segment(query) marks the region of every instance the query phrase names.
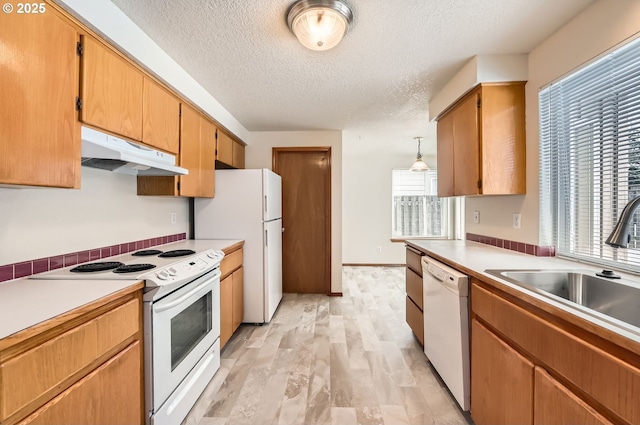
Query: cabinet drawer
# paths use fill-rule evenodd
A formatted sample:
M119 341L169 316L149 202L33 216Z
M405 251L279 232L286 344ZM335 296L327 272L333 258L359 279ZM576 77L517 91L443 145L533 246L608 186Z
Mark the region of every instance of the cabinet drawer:
M640 423L640 403L631 399L640 392L640 370L597 347L538 317L496 295L474 284L472 284L472 310L508 339L540 361L546 369L554 371L629 423Z
M406 252L406 265L419 275L422 278L422 271L421 258L424 254L418 251L411 248L407 247Z
M77 373L139 331L140 316L139 301L135 299L66 332L0 365L0 422L41 396L55 390L56 386L60 385L68 378Z
M223 278L241 266L243 262L243 251L244 250L240 249L226 255L225 256L222 261L220 266L221 270L221 278Z
M422 345L424 343L424 323L423 312L413 303L409 297L406 297L406 321Z
M421 276L417 274L411 269L407 267L406 270L406 291L407 295L417 306L421 310L423 310L423 280Z
M141 402L135 402L140 399L141 375L140 361L142 348L140 342L136 341L81 380L62 393L26 419L19 425L36 425L57 424L74 425L97 424L137 424L142 423L143 407Z

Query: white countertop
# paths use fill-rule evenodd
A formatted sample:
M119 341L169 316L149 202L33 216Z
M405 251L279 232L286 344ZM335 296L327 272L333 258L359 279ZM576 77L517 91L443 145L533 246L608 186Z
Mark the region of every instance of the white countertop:
M524 269L583 270L598 272L604 267L556 257L538 257L471 241L453 240L411 240L406 243L414 247L464 273L475 276L484 281L496 282L501 285L514 289L531 297L553 306L634 341L640 343L640 328L622 322L560 298L546 295L542 291L530 290L489 273L484 270L499 269ZM625 284L640 288L640 277L620 271L616 271L624 280Z
M24 278L0 283L0 339L4 338L13 334L124 289L139 282L135 280L40 280ZM157 246L161 250L176 249L192 249L196 251L201 251L207 249L223 249L241 242L243 240L183 240L177 242Z
M0 339L1 339L74 309L90 303L137 283L137 281L123 280L106 281L86 280L33 280L24 278L0 283Z

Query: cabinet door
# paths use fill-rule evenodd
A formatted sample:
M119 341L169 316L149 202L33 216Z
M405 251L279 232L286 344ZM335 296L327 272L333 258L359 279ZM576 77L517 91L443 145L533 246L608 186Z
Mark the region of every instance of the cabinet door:
M437 158L438 196L443 197L454 196L454 150L453 127L453 114L450 112L441 117L437 123Z
M83 122L137 141L142 141L142 129L143 77L142 73L106 47L90 36L82 36L84 49L82 60L82 96L83 104L79 119Z
M233 273L221 281L220 286L220 344L221 348L225 345L233 333L233 277Z
M233 146L233 166L238 169L245 169L245 146L238 142L234 141Z
M535 374L534 425L570 425L574 424L591 425L609 425L613 424L599 414L569 390L554 379L542 368L536 366Z
M216 141L215 137L216 129L214 123L201 116L200 152L200 180L199 197L207 197L212 198L215 194L215 151Z
M0 29L0 56L1 60L0 89L0 183L9 184L75 188L80 187L81 162L80 127L76 118L75 99L78 94L78 58L76 53L77 31L50 8L45 13L32 15L3 14Z
M233 273L232 283L233 287L233 300L232 323L232 328L234 332L239 326L242 322L244 315L244 290L243 286L244 282L243 275L243 268L241 267Z
M405 318L407 323L418 340L424 346L424 320L423 311L419 309L409 296L407 295L405 305Z
M99 425L122 424L139 424L143 423L141 359L141 343L137 341L132 344L55 398L24 420L21 425L53 424L80 425L92 424Z
M486 86L482 86L482 102L480 111L482 135L482 164L483 194L526 194L526 188L525 95L524 83L513 83Z
M179 154L180 109L180 104L179 100L151 79L144 77L143 96L143 132L142 141L149 145L174 154Z
M533 423L533 401L534 365L501 340L473 318L472 322L471 349L471 414L474 422L478 425L485 425L516 424L525 425Z
M181 109L180 148L180 166L189 169L189 174L185 176L180 176L180 196L198 196L200 183L200 115L192 108L185 104L182 104Z
M218 129L217 134L217 145L216 160L217 160L227 165L232 166L233 164L233 145L234 141L225 133L222 130Z
M473 195L481 193L478 187L480 163L479 147L479 133L478 108L479 92L475 91L469 95L452 111L453 125L454 150L453 157L453 169L455 173L454 184L454 192L456 196L469 195Z

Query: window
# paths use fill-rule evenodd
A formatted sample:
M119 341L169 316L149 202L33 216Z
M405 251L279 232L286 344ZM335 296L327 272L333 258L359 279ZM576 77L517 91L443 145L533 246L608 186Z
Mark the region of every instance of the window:
M437 197L437 174L435 170L424 172L417 172L406 170L392 170L392 237L446 237L448 233L447 215L448 211L448 202Z
M640 265L640 217L636 214L630 227L632 233L629 249L614 249L605 243L626 204L640 193L640 41L635 40L541 90L539 94L540 109L540 238L542 243L556 245L559 254L636 271Z

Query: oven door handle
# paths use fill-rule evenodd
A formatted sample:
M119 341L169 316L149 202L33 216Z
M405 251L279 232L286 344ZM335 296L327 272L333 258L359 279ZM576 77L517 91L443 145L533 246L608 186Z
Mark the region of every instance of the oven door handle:
M169 302L165 303L155 303L153 306L153 311L157 313L165 311L170 309L180 304L193 295L200 291L204 288L210 285L212 281L216 281L220 276L217 272L216 275L208 278L203 282L188 292L177 298ZM158 304L162 304L159 307Z

